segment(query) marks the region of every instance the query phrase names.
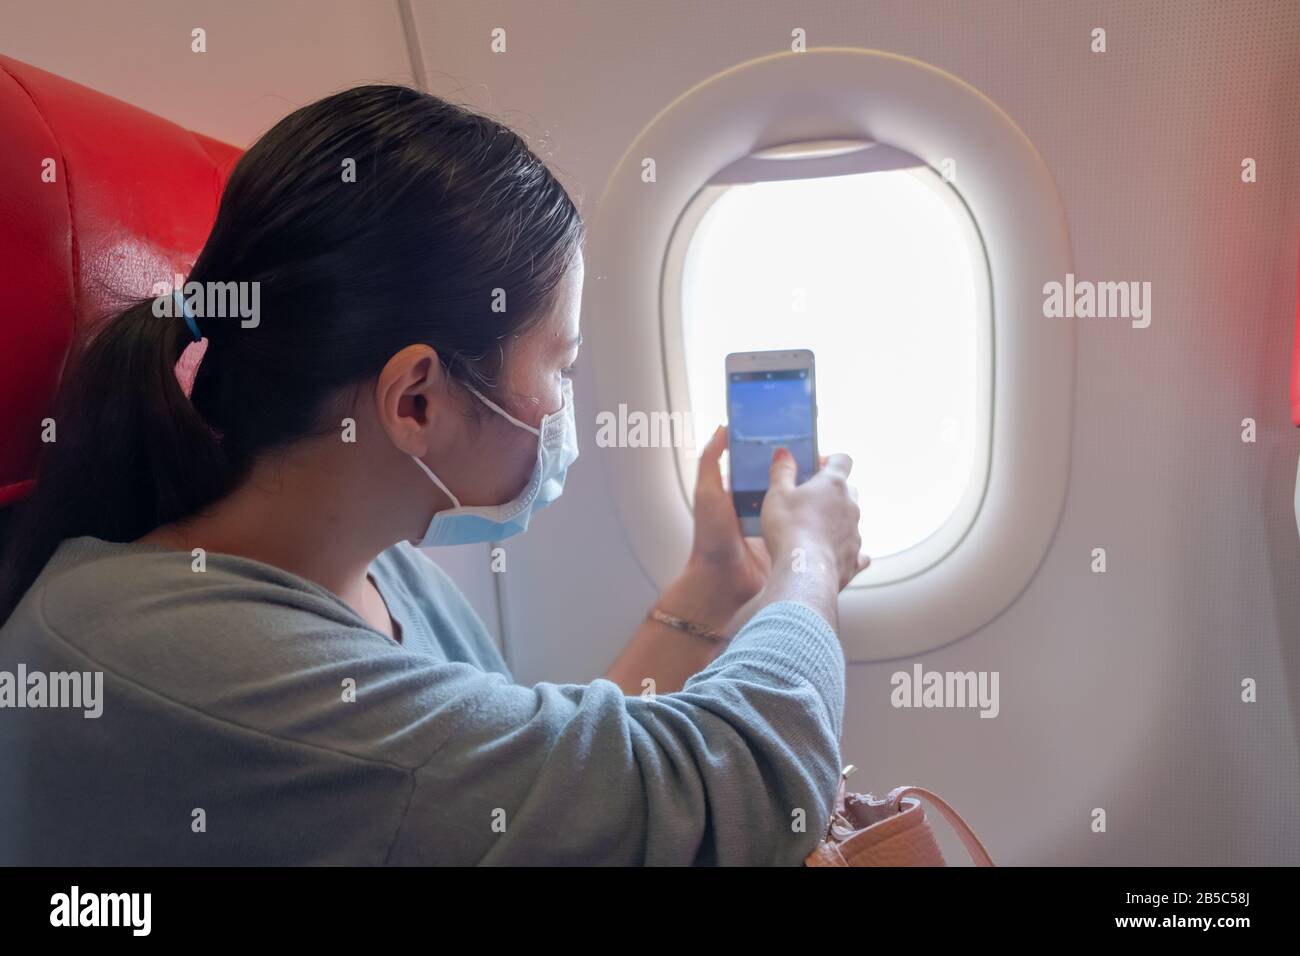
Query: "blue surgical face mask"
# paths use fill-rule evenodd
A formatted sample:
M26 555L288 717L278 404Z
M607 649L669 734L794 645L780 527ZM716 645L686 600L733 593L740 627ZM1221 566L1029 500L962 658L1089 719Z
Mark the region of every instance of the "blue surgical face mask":
M419 547L429 547L499 541L526 530L532 514L561 496L568 467L578 458L577 437L573 406L571 382L567 378L562 383L563 405L561 409L544 417L539 427L533 427L515 418L467 384L467 388L488 407L514 425L538 436L537 459L530 479L518 496L505 504L486 506L461 506L459 500L419 457L411 456L432 481L452 500L455 507L435 513L422 539L414 543Z

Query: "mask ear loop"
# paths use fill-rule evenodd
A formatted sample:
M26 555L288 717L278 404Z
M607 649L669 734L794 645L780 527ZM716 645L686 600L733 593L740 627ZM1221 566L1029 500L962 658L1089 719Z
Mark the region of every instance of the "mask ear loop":
M450 490L418 456L411 456L415 462L425 473L451 500L456 508L461 507L459 500Z
M527 424L511 415L498 405L490 400L470 384L465 383L465 387L489 407L513 424L532 433L540 438L541 432L539 428ZM456 508L461 507L459 500L451 491L421 459L412 455L412 459L439 488L450 498Z
M475 388L468 383L464 383L466 388L478 397L483 403L513 424L530 432L531 433L540 437L541 433L539 428L527 424L511 415L498 405L490 400Z

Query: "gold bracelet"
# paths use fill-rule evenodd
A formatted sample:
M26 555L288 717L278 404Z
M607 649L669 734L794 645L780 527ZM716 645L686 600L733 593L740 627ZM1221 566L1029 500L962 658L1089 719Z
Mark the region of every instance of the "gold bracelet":
M668 614L654 607L649 613L648 617L667 626L716 641L725 642L731 640L729 636L709 627Z

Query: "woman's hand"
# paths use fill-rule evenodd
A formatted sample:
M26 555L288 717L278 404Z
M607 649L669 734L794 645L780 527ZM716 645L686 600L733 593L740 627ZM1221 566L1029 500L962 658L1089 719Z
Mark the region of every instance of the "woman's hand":
M836 454L823 458L820 470L802 485L797 485L797 465L789 450L781 447L773 456L769 485L761 510L761 527L769 552L784 568L798 565L801 570L815 564L830 574L828 581L837 593L870 565L870 558L862 553L859 526L860 513L856 493L847 482L853 463L848 455Z
M752 598L762 590L770 572L771 563L762 539L743 537L730 493L722 479L720 459L727 446L727 429L719 426L701 453L694 499L694 534L692 551L685 570L663 595L658 605L665 611L720 630Z

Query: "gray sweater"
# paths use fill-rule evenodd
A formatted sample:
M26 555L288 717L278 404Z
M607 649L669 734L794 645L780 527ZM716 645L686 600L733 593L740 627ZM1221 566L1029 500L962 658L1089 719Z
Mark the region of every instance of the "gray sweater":
M82 537L65 541L0 632L0 864L652 864L799 864L826 828L839 773L845 660L835 634L822 617L800 602L778 602L757 613L725 651L675 693L628 697L614 682L516 684L476 614L440 568L407 543L378 556L370 570L402 632L401 644L372 628L334 594L300 577L250 559L209 553L205 572L193 571L189 552Z

